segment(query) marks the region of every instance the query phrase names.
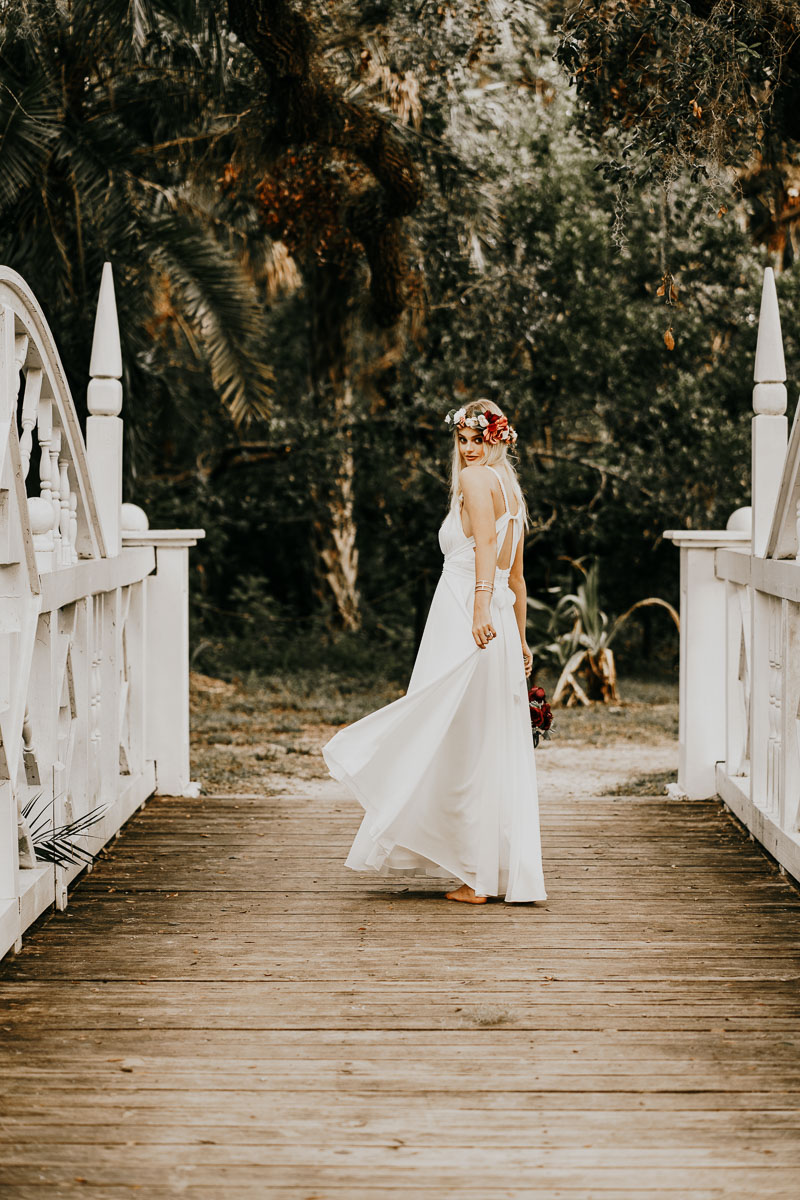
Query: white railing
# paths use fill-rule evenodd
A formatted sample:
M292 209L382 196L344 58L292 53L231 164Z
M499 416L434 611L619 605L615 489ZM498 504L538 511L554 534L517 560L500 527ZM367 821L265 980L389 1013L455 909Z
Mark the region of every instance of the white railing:
M737 510L725 531L671 531L666 534L681 549L680 756L676 795L698 799L718 795L790 874L800 880L800 562L798 558L798 525L800 521L800 404L787 445L785 369L777 297L772 270L767 269L764 280L754 375L752 434L752 509Z
M48 905L66 906L68 886L82 868L78 865L53 866L32 858L31 827L46 832L102 807L104 816L74 843L95 854L152 792L191 793L188 750L188 551L203 531L149 531L143 510L122 503L122 363L111 267L106 263L101 284L90 368L87 432L85 445L59 355L39 304L19 274L0 266L0 956L19 943L24 930ZM26 822L22 812L33 802L33 813Z

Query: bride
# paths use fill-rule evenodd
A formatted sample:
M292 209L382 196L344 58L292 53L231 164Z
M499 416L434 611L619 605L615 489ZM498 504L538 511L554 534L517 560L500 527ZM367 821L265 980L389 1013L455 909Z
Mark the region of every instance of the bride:
M523 531L527 522L525 502L508 452L518 436L494 402L480 399L450 413L444 418L453 435L451 504L438 536L444 562L406 695L337 733L322 750L331 775L347 784L366 812L345 864L354 870L445 876L462 882L446 899L478 904L501 894L507 902L528 902L546 899L542 872L536 778L526 683L532 661L525 637L526 591L523 573Z

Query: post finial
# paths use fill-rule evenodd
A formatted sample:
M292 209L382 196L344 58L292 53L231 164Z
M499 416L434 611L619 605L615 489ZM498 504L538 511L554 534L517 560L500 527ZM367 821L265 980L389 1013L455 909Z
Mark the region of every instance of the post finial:
M93 415L115 416L120 413L122 405L122 387L120 381L122 374L122 360L118 321L111 262L106 262L103 268L94 329L90 366L91 379L87 394L89 412Z
M753 408L757 414L778 415L785 413L787 404L787 394L785 384L786 375L780 318L774 273L772 267L767 267L764 273L759 320L754 372Z

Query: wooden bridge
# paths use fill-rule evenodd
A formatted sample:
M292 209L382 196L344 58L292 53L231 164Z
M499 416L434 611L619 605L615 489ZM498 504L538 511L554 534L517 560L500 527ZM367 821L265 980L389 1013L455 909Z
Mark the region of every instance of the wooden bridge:
M122 503L121 361L110 268L104 274L90 372L86 445L44 314L20 277L0 267L0 954L19 951L0 965L0 1194L6 1200L77 1196L269 1200L499 1200L503 1198L796 1198L800 1189L800 894L747 834L747 828L796 879L800 872L800 416L789 436L777 296L767 272L755 369L753 510L727 531L681 531L681 765L672 798L567 798L556 785L541 796L548 902L531 906L460 907L406 884L357 878L341 865L359 815L332 783L320 794L195 797L188 761L188 548L202 530L150 531L143 511ZM81 862L42 862L43 836L99 811L96 847L123 833L91 873L78 880ZM85 830L71 844L88 852Z
M79 1196L261 1200L425 1200L522 1198L797 1198L800 1173L800 961L798 893L717 801L541 796L548 901L537 906L449 905L431 891L351 874L341 864L359 815L333 783L320 795L152 798L72 895L68 910L44 917L17 957L0 965L0 1194L7 1200Z

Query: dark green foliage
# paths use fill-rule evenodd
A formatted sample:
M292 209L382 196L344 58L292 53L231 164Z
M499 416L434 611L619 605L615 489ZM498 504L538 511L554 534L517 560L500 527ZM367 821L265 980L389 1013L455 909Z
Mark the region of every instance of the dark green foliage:
M793 0L637 0L583 0L567 7L556 55L575 84L581 109L580 129L591 144L601 149L600 170L615 187L621 208L639 187L657 184L669 189L686 174L694 181L708 180L708 191L725 204L732 177L736 179L747 206L752 237L779 253L787 266L796 255L800 228L796 186L800 155L800 4Z
M223 98L234 104L242 92L227 77L238 56L234 44L221 37L212 7L180 0L155 0L151 2L30 0L24 5L0 5L0 261L20 271L42 302L81 405L92 329L91 322L103 261L110 259L115 269L130 424L129 468L137 469L136 447L145 424L130 408L143 395L161 411L177 405L183 419L220 399L239 418L265 410L270 394L270 371L259 354L264 332L260 298L243 266L239 243L242 237L204 197L205 158L234 122L224 115Z
M617 614L645 594L677 600L677 552L660 535L674 526L719 527L748 496L750 392L762 258L732 211L719 220L703 186L678 171L666 200L660 185L629 189L624 246L608 236L618 211L617 189L597 169L602 155L579 132L586 119L555 65L542 19L550 5L508 4L503 27L489 18L486 4L370 6L326 7L330 63L372 102L389 103L379 84L360 77L363 48L398 76L413 70L421 94L420 126L396 124L422 172L426 191L412 223L416 296L407 322L394 334L373 333L363 321L349 370L357 398L347 421L354 447L363 637L331 636L315 587L312 551L315 489L333 473L336 452L319 424L310 370L309 283L276 282L272 252L250 207L217 192L214 172L234 143L231 127L256 96L252 62L196 4L119 5L84 36L106 65L103 87L62 28L59 54L73 53L88 119L76 118L47 75L24 107L43 127L26 125L18 95L36 79L52 8L41 0L35 29L8 22L0 55L1 70L15 73L15 102L3 94L3 121L19 124L14 140L0 143L0 254L30 281L53 323L80 403L87 373L91 310L104 256L114 260L124 344L128 498L145 506L153 526L203 526L208 538L191 554L195 667L221 673L336 666L404 680L440 565L435 532L446 507L450 445L441 420L452 404L487 395L504 406L519 432L519 468L533 518L526 545L528 586L535 596L569 581L563 557L597 556L602 565L603 607ZM800 353L798 279L789 271L779 279L789 371ZM270 414L237 429L229 412L255 412L272 373ZM41 180L61 198L59 243L41 202ZM144 34L113 39L112 24L133 14ZM668 265L678 296L656 295ZM155 149L177 137L175 150Z

